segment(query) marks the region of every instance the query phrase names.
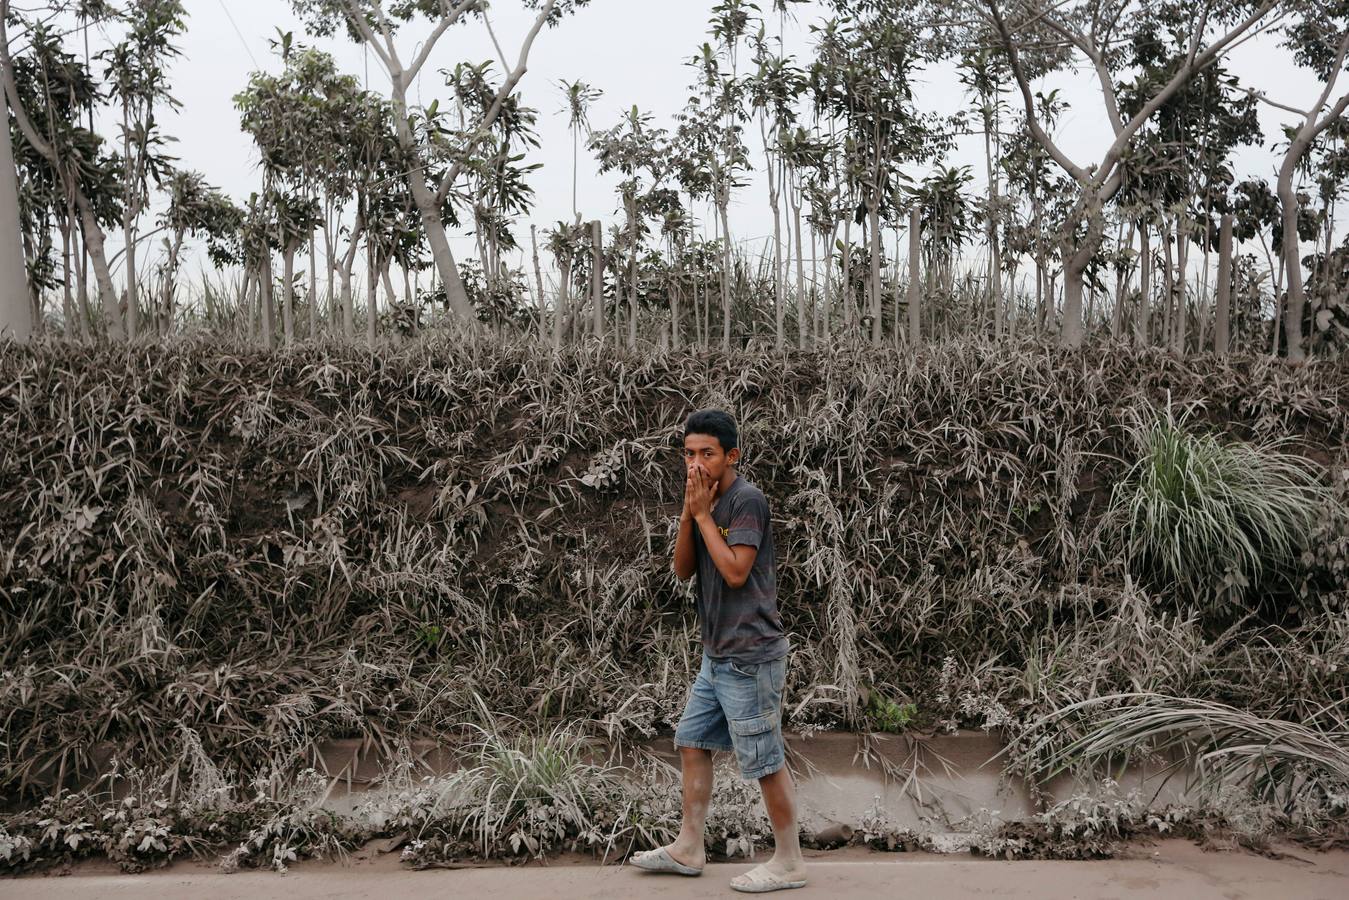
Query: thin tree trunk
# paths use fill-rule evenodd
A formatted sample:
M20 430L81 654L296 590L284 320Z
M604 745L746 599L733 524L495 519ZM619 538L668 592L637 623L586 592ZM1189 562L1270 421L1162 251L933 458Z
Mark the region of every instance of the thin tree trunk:
M269 350L275 347L274 292L271 253L264 251L260 276L260 323L263 346Z
M731 326L731 259L727 201L723 201L719 198L717 206L721 221L722 243L722 290L723 312L723 326L722 345L724 351L730 349Z
M871 339L873 346L880 346L883 332L881 267L882 245L879 211L879 198L875 197L874 192L868 210L869 225L871 306L872 328Z
M294 258L297 250L297 246L289 242L283 251L283 263L282 308L284 343L289 346L294 340Z
M1161 236L1163 243L1163 285L1164 291L1162 332L1159 338L1159 345L1165 348L1173 346L1174 340L1173 326L1174 314L1174 262L1172 250L1172 231L1170 222L1165 222Z
M841 297L842 317L842 329L850 338L853 321L853 293L851 283L851 246L850 233L852 217L848 216L844 220L843 224L842 272Z
M811 228L811 337L812 343L819 347L823 330L820 326L820 258L819 243L816 239L815 228Z
M139 211L139 200L128 197L124 205L123 218L123 225L125 244L125 298L126 302L125 325L128 340L135 340L139 335L139 300L135 232L135 218ZM123 108L124 162L129 169L135 166L131 158L129 141L131 133L128 111L124 102ZM127 181L134 182L132 175L128 174Z
M1231 298L1233 217L1231 213L1222 215L1220 231L1218 270L1215 304L1215 316L1214 351L1219 356L1226 356L1230 349L1230 306Z
M164 323L163 334L171 333L176 312L175 307L176 279L178 270L180 253L184 235L181 231L175 231L169 251L169 256L165 269L162 304Z
M807 316L807 311L802 234L801 207L799 198L794 202L789 198L793 210L796 265L796 303L798 322L798 349L805 350L808 345L808 330L811 324Z
M81 317L81 335L87 341L93 340L94 317L90 302L88 280L88 253L80 231L72 225L72 239L78 243L77 263L74 268L77 280L77 296ZM69 212L69 220L74 224L75 216L72 202Z
M72 289L71 238L71 225L67 220L62 222L59 228L62 239L62 308L66 336L72 336L74 327L74 309Z
M637 344L638 322L638 288L639 268L637 235L637 209L636 198L632 197L628 202L629 234L630 247L629 258L629 303L630 309L628 327L628 347L635 350Z
M1003 326L1002 310L1003 306L1002 287L1000 273L1001 263L997 224L997 215L999 196L999 186L996 169L993 163L993 136L990 132L998 127L992 120L992 116L985 113L984 144L985 142L986 172L990 190L989 214L987 218L986 236L989 246L989 293L992 310L994 339L1002 338ZM985 99L985 111L989 107Z
M1150 304L1151 286L1152 257L1150 245L1150 231L1146 222L1140 222L1138 227L1140 238L1140 293L1134 328L1135 341L1138 347L1146 347L1150 340L1150 324L1151 308Z
M1124 303L1127 279L1129 274L1127 265L1118 265L1116 271L1116 285L1111 323L1111 337L1115 340L1119 339L1123 329ZM1133 239L1133 227L1131 223L1127 237L1121 240L1120 247L1132 247ZM1121 222L1121 233L1123 229L1123 223Z
M671 239L671 255L675 265L674 282L671 287L670 297L671 301L671 348L675 351L680 350L682 345L681 322L681 305L683 281L683 257Z
M377 341L378 331L377 315L378 317L377 288L378 275L375 252L372 236L367 236L366 244L367 282L366 338L368 346L373 347Z
M244 270L238 301L238 305L235 314L236 318L242 318L246 342L251 345L255 340L255 336L253 316L253 305L251 297L255 280L253 268L246 264Z
M98 287L109 336L120 339L125 333L122 326L122 317L106 256L103 233L88 201L82 194L77 192L76 201L82 221L85 246L89 255Z
M530 227L531 237L532 259L536 285L537 300L536 304L538 327L538 336L541 341L544 337L547 318L544 307L544 289L537 243L537 228L532 222ZM553 338L553 342L555 350L560 344L562 313L559 302L555 308Z
M349 265L344 267L340 273L340 312L342 332L345 339L349 341L354 340L354 327L352 277L351 267Z
M309 277L308 282L309 324L309 337L311 341L318 338L320 327L319 306L317 292L317 227L311 227L308 246Z
M1182 236L1181 229L1177 228L1176 312L1173 322L1173 343L1172 348L1175 353L1183 356L1186 352L1188 316L1188 286L1186 273L1189 241Z
M591 226L592 261L591 274L591 294L593 306L592 314L593 336L602 343L604 338L603 289L603 272L604 264L602 223L598 220L592 220Z
M909 280L907 288L908 321L909 341L911 347L915 349L921 345L921 289L922 285L921 260L921 210L916 206L910 210L909 221Z

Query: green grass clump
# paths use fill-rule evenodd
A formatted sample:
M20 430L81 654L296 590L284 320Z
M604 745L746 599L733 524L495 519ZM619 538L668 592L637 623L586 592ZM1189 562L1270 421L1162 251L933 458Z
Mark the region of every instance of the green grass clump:
M1284 439L1255 442L1223 441L1217 435L1192 433L1168 405L1165 411L1146 414L1128 430L1140 456L1114 491L1115 510L1122 516L1125 548L1132 570L1161 589L1174 588L1183 600L1205 607L1237 604L1250 588L1283 574L1305 549L1324 496L1319 467L1305 457L1283 451Z

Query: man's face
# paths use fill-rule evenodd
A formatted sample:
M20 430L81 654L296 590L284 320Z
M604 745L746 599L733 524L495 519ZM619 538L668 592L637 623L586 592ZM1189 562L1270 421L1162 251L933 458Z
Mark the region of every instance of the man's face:
M735 462L739 454L738 448L732 450L728 453L723 450L719 440L714 436L695 433L686 436L684 440L684 457L687 469L701 468L713 480L719 482L729 466Z

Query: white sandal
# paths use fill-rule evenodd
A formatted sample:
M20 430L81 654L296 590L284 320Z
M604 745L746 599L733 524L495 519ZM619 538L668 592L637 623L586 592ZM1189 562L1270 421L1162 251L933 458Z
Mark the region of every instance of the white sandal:
M807 883L806 879L792 880L786 880L772 873L763 865L759 865L748 872L736 877L748 879L748 882L737 884L737 880L733 879L729 884L734 890L750 893L758 893L805 887Z
M702 869L689 866L681 863L674 859L663 846L654 850L635 855L629 859L633 865L644 870L655 872L669 872L689 876L696 876L702 874Z

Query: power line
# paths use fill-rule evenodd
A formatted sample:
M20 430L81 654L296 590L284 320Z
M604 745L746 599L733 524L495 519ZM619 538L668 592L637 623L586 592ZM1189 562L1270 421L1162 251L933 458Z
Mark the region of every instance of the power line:
M240 41L253 64L255 69L261 69L261 67L252 53L242 33L225 3L225 0L218 0L218 3L233 27Z

